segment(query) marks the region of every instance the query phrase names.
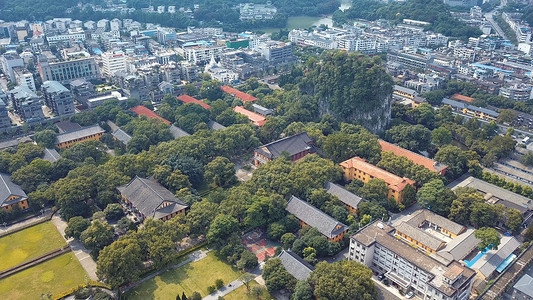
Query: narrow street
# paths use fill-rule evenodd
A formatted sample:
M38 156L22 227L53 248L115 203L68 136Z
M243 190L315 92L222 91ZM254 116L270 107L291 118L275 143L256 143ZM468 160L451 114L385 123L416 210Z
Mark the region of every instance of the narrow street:
M73 252L80 263L87 273L90 279L97 281L98 279L96 273L97 267L95 262L90 255L90 251L84 247L84 245L79 241L73 238L69 239L65 238L65 230L68 224L60 218L59 215L55 215L52 217L52 221L61 235L70 246Z
M487 20L488 21L489 21L494 29L495 29L496 33L505 39L508 39L503 31L497 23L493 18L493 15L500 9L506 5L506 1L504 1L502 0L500 5L490 12L489 12L484 15Z

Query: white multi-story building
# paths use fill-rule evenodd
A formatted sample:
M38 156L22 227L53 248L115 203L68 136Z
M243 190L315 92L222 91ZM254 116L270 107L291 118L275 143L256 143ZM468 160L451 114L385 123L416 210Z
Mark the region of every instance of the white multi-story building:
M72 40L83 41L86 39L86 35L84 31L80 28L77 28L73 29L69 29L67 34L63 34L51 36L47 36L48 43L52 43L60 41L67 41Z
M405 292L412 291L422 300L467 300L470 295L476 272L455 260L446 263L436 260L425 252L417 249L401 241L400 237L395 236L396 229L379 220L364 228L350 238L350 259L361 263L385 275L394 285Z
M16 67L18 68L14 68L15 77L16 79L17 85L29 87L28 88L35 92L36 90L35 82L32 73L26 69L21 67Z
M248 3L243 3L238 6L240 14L240 20L256 20L269 19L273 19L277 12L277 8L272 5L269 0L266 5L262 4Z
M184 57L187 61L195 63L204 62L208 62L213 56L218 59L227 47L226 45L210 45L206 43L191 43L189 47L187 44L180 48L176 49L178 53Z
M103 75L109 77L113 76L116 72L123 71L125 72L127 70L126 65L126 57L123 51L107 51L101 55L103 66L102 71Z
M15 74L13 69L17 67L23 67L24 65L23 59L16 53L14 52L9 52L0 56L0 66L4 74L8 76L10 80L10 81L14 82L16 81Z
M122 27L122 21L118 19L114 18L116 19L111 20L110 23L110 30L113 31L120 31L120 30Z
M509 86L505 86L500 88L499 93L500 96L503 96L511 100L516 101L525 102L530 100L533 99L532 93L532 89L531 85L529 85L518 83L516 83Z

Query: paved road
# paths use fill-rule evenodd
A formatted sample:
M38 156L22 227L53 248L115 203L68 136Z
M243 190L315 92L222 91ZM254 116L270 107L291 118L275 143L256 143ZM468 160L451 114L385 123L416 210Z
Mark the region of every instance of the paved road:
M57 215L52 216L52 221L56 227L56 228L70 246L73 252L80 263L87 273L90 279L93 280L98 281L98 278L96 274L97 267L95 262L90 255L90 251L84 247L84 245L79 241L73 238L69 239L65 238L65 230L68 224Z
M506 35L497 23L493 18L494 13L495 13L504 6L506 5L506 1L501 1L500 5L490 12L486 13L484 16L489 22L498 34L504 38L505 39L507 39Z

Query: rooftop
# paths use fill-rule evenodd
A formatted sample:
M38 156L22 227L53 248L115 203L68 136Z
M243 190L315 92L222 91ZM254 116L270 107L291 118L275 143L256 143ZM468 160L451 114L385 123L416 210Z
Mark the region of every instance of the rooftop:
M471 103L469 102L471 102L475 99L474 98L465 96L460 94L456 94L458 93L451 95L451 99L463 101Z
M266 118L263 116L254 112L247 110L242 106L237 106L232 109L236 112L244 115L247 116L250 121L255 125L259 127L263 126L266 122Z
M154 179L152 178L142 178L137 176L125 186L119 187L117 188L125 198L132 203L134 207L146 217L152 217L158 219L170 214L181 210L188 207L188 206L175 197L169 190L165 188Z
M8 174L0 173L0 207L6 206L17 202L21 198L27 198L26 194L19 186L12 182L10 177ZM15 199L8 200L11 196L16 196Z
M515 208L523 213L527 212L529 210L533 210L533 205L531 199L515 193L471 176L464 176L448 185L452 190L461 187L469 187L478 191L489 204L503 204L507 207Z
M42 84L42 89L47 91L49 93L65 93L63 92L69 93L70 91L59 82L57 81L47 81Z
M283 265L289 274L290 274L298 280L306 280L314 269L314 267L297 255L289 250L287 251L283 250L278 257L280 258Z
M292 195L287 204L286 210L300 220L312 227L317 229L323 235L331 239L346 231L348 227L342 223L339 222L312 205Z
M515 289L528 296L533 298L533 277L528 274L524 274L515 284L513 287Z
M94 125L89 127L84 127L76 130L67 132L57 135L56 144L58 144L76 140L77 139L87 137L96 134L104 133L105 131L98 125Z
M175 139L186 136L189 136L190 134L178 127L172 124L169 129L171 133L174 138Z
M210 109L210 105L207 104L188 95L182 95L177 97L177 99L178 99L185 103L194 103L200 105L205 109Z
M395 145L387 142L383 140L379 140L379 143L381 146L382 151L388 151L392 152L397 156L401 156L405 157L411 161L416 164L421 165L428 169L437 173L440 173L449 166L445 165L437 162L431 159L411 151Z
M161 117L151 110L143 106L139 105L137 106L130 109L130 110L134 112L140 116L141 115L143 115L147 117L148 118L153 118L161 120L165 123L167 124L171 124L171 122Z
M391 189L398 191L402 191L404 187L408 184L412 185L416 182L404 177L403 178L382 169L367 162L363 159L357 156L340 163L343 168L354 168L377 178L384 180Z
M112 134L114 138L121 142L125 145L127 145L131 139L132 138L129 134L122 130L122 129L119 128L112 133Z
M282 152L288 152L290 156L312 149L312 140L307 133L303 132L298 134L281 139L259 147L254 150L267 158L272 159L282 156Z
M61 158L60 154L54 149L44 148L43 158L41 159L46 160L52 163L56 161L60 158Z
M338 197L340 201L349 206L354 208L358 208L359 205L364 199L354 194L340 186L331 182L326 182L325 186L324 187L327 191L329 193Z
M445 264L408 245L397 238L393 236L394 228L378 220L377 220L356 233L351 238L367 246L377 243L388 249L412 264L425 271L434 277L427 281L435 288L449 296L453 295L457 290L454 285L450 286L444 279L445 275L452 276L457 276L460 267L462 277L469 279L475 276L475 271L455 261Z
M223 90L223 91L236 97L240 99L245 102L250 102L258 100L258 98L257 98L246 93L245 93L233 88L226 85L225 85L220 88Z

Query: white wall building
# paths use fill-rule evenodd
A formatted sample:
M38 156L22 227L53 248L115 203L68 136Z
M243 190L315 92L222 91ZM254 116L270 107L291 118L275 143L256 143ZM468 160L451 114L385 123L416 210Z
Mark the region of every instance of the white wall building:
M116 72L123 71L127 71L126 64L126 58L125 54L121 51L107 51L101 55L103 66L102 71L103 75L109 77L113 76Z

